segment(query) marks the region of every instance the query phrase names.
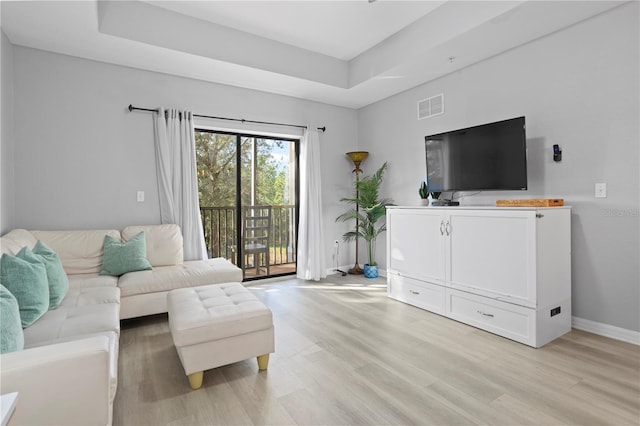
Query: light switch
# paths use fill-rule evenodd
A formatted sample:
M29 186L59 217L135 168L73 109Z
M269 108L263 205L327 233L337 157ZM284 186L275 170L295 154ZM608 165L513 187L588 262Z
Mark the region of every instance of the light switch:
M137 202L144 202L145 200L145 195L144 191L137 191Z
M596 183L595 186L595 197L598 198L605 198L607 197L606 190L607 192L606 183Z

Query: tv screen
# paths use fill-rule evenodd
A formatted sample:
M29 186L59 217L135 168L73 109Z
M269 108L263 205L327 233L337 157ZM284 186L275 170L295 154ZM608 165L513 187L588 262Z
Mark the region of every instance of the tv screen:
M511 119L428 136L425 137L427 172L427 184L430 192L501 190L527 190L527 169L525 117Z

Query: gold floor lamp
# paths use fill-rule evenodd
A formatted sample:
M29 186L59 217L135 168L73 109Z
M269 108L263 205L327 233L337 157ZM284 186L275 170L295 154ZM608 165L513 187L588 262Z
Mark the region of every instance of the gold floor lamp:
M359 196L358 191L359 174L363 172L363 171L360 167L361 162L365 160L368 156L368 152L363 151L347 152L346 154L351 160L354 164L356 168L352 171L356 176L356 199ZM359 266L358 261L358 241L359 239L356 235L355 242L355 264L353 268L348 271L349 274L363 274L363 269ZM357 215L356 217L356 233L359 229L359 220ZM359 206L356 202L356 212L359 213Z

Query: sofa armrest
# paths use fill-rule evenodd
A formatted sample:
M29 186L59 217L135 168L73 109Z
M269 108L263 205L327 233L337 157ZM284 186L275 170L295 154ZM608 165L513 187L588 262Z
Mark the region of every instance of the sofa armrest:
M12 424L66 425L79 424L105 425L111 422L112 407L110 397L110 365L109 340L107 336L98 336L74 341L38 347L0 355L0 385L1 393L18 392L18 404L12 419Z

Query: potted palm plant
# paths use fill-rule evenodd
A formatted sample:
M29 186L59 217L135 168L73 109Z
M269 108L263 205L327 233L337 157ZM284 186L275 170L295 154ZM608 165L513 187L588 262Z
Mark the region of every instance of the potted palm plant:
M379 190L387 165L386 161L373 175L361 178L356 184L356 196L353 198L342 198L340 201L351 204L352 208L338 217L336 221L346 221L358 219L358 228L343 234L343 239L345 242L354 240L359 237L366 241L368 259L368 263L364 265L364 275L368 278L374 278L378 276L378 266L375 260L375 249L377 237L386 230L386 223L377 224L386 214L386 207L392 205L392 200L385 198L379 200Z

